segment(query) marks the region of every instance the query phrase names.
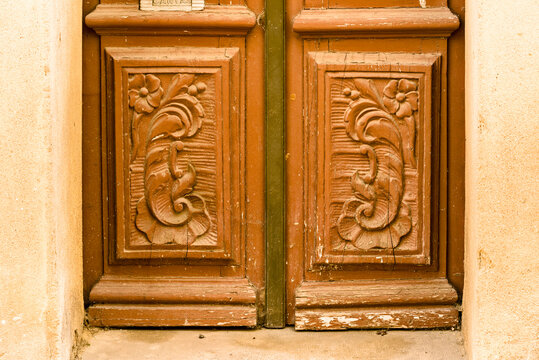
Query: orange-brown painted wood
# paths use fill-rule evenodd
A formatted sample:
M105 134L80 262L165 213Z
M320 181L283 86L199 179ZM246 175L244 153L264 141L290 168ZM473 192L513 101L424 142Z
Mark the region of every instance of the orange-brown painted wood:
M286 150L287 198L286 263L286 321L301 330L391 327L414 328L449 327L458 324L458 312L454 306L463 289L464 138L464 0L427 0L423 9L410 0L290 0L286 2ZM264 29L263 0L206 1L206 10L191 13L139 11L137 0L92 0L83 2L85 19L84 38L83 185L84 291L91 324L105 326L256 326L264 323ZM188 209L187 221L180 217Z
M116 327L141 327L174 326L201 327L207 326L218 327L257 327L257 310L255 306L217 305L151 305L137 304L129 304L99 304L91 306L88 310L88 317L91 324L95 326Z
M287 132L295 134L294 140L287 142L288 201L287 264L287 322L299 329L333 329L383 327L444 327L458 324L458 312L454 306L461 290L462 236L463 199L460 195L461 188L448 188L449 182L459 185L463 176L462 117L462 94L447 91L463 77L463 67L457 67L462 57L462 39L453 42L451 35L462 24L463 2L432 1L423 9L407 1L382 2L309 0L304 3L288 2L287 65ZM457 45L448 51L448 43ZM448 165L455 171L448 173Z
M455 303L457 299L457 293L445 279L435 279L431 280L419 279L412 280L378 280L364 281L357 285L350 282L305 282L296 292L296 308L323 308L401 305L419 304L424 305L428 304L435 305L443 304L450 305Z
M418 7L420 4L418 0L360 0L362 1L354 0L305 0L305 8L345 8L349 9L354 8L373 8L396 7ZM434 7L446 5L447 1L445 0L424 0L424 7Z
M458 325L458 310L453 306L415 306L413 307L389 307L367 308L353 308L322 310L298 309L296 314L295 327L296 330L340 330L353 329L392 328L419 329L438 327L443 328L454 327Z
M97 6L94 11L87 15L85 19L86 24L101 35L161 35L166 34L189 35L245 35L254 27L256 19L255 14L248 8L244 6L224 6L212 5L208 6L202 11L185 12L179 11L140 11L138 5L123 5L121 1L119 4Z
M371 37L437 37L450 35L459 25L459 20L446 6L437 8L391 8L369 9L364 8L352 9L310 9L301 11L294 20L293 25L294 31L304 36L327 37L333 36L350 37L361 35Z
M129 303L146 304L151 303L162 304L240 304L255 305L257 300L254 289L247 279L224 279L214 280L205 278L167 279L157 279L104 276L93 288L89 298L92 303Z
M137 2L105 1L99 5L97 1L85 2L85 85L84 130L89 136L84 138L84 216L85 294L91 324L104 326L255 326L263 322L264 290L264 155L263 151L264 107L263 79L264 49L262 28L254 21L263 8L263 1L254 0L241 6L236 2L208 5L204 11L190 13L139 11Z

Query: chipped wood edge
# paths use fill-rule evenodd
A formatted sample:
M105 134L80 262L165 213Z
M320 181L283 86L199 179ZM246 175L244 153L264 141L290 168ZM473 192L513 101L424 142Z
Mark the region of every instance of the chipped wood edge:
M431 328L448 328L458 326L458 310L453 306L426 306L424 307L385 307L363 308L325 309L301 309L296 311L295 324L295 330L341 330L361 328L401 328L408 329Z
M459 319L458 311L454 304L458 298L457 293L444 277L433 279L381 280L374 280L330 282L305 282L296 290L295 326L297 330L339 330L357 328L443 328L457 326Z

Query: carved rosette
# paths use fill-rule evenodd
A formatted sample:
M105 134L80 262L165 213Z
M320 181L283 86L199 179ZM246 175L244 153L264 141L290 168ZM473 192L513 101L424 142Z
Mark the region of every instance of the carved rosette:
M409 233L412 227L411 209L403 200L405 181L404 167L406 162L411 168L416 168L415 151L415 136L416 132L415 115L418 109L418 95L416 82L407 79L391 80L387 83L381 96L371 79L356 78L354 82L354 88L344 88L343 93L349 103L344 114L344 119L348 136L359 143L359 154L367 158L369 165L369 171L358 170L351 176L351 185L354 196L345 201L337 223L338 234L343 240L359 249L366 250L375 248L388 249L397 247L401 239Z
M195 136L202 126L202 119L205 115L204 110L197 96L206 90L205 82L197 82L194 74L178 74L173 77L165 94L161 87L159 78L151 74L137 74L129 80L129 104L133 109L132 134L133 157L144 154L144 195L138 202L136 207L137 211L135 222L137 228L146 235L149 241L154 244L172 244L189 245L209 230L211 223L205 200L194 191L197 176L195 167L188 161L185 170L181 170L181 153L184 148L183 139ZM139 138L140 119L146 115L151 116L145 143L141 144Z

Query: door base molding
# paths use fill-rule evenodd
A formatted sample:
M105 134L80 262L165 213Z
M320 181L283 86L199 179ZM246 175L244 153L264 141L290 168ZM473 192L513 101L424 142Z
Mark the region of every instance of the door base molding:
M454 305L458 298L456 290L450 285L446 279L421 279L417 280L374 280L330 282L304 282L296 292L295 326L296 330L332 330L358 328L431 328L456 326L458 322L458 311Z
M182 305L120 304L98 304L89 307L88 312L90 325L104 327L153 327L157 326L178 327L257 327L257 310L255 304L249 305Z
M458 310L453 306L390 307L384 306L385 307L325 309L301 309L296 312L295 330L342 330L358 328L366 329L369 328L409 328L413 329L426 328L446 328L458 325Z
M161 278L149 279L139 279L115 277L104 277L95 285L90 294L90 300L92 304L88 309L90 325L97 326L218 326L229 327L233 326L250 327L257 326L256 290L246 279L216 280L204 279L165 279Z

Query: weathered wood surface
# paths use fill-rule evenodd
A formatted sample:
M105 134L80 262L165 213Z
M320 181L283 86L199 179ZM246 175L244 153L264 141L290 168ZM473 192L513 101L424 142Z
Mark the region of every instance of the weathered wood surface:
M325 310L321 311L316 309L300 309L296 311L295 326L295 330L343 330L357 328L411 328L415 329L424 328L444 328L456 326L458 323L458 310L453 306L433 306L428 307L356 308L334 309L329 311Z
M459 18L441 1L427 1L422 9L408 1L328 0L308 0L303 4L290 3L287 9L291 35L287 49L287 133L303 137L287 141L288 204L287 249L287 321L300 329L314 330L376 327L421 328L454 326L458 321L458 311L452 306L458 299L456 291L447 280L448 263L447 212L447 157L463 159L454 148L448 150L447 73L447 39L460 25ZM460 110L451 108L452 114L458 114Z
M263 306L264 274L264 157L264 32L271 24L264 22L264 2L259 0L231 1L232 6L220 6L216 0L209 0L204 11L190 12L138 10L139 0L109 0L97 6L98 0L85 1L86 23L100 35L85 44L85 116L85 289L91 289L89 314L93 325L114 326L255 326L264 316ZM286 10L282 15L286 30L286 41L277 48L268 42L268 56L286 48L286 131L290 134L284 151L268 154L272 164L281 163L274 169L267 167L270 177L287 167L286 270L288 323L296 322L297 329L335 329L371 327L451 327L458 319L458 313L451 305L456 299L456 294L445 278L460 258L451 255L447 239L446 211L459 214L459 205L446 203L446 193L456 185L447 186L447 159L449 151L454 163L462 163L462 157L450 136L465 138L458 128L463 106L459 106L459 78L449 74L453 90L447 81L447 67L458 63L458 58L448 59L447 38L459 25L459 19L447 8L445 0L426 0L424 10L411 0L308 0L285 2ZM312 209L303 196L310 185L306 173L304 124L312 120L305 114L312 103L305 100L314 87L307 84L307 60L311 52L346 53L341 62L341 73L350 72L355 53L394 53L399 65L419 54L436 54L440 57L439 68L440 81L432 90L433 99L441 99L439 106L428 106L430 90L414 74L423 72L409 69L409 74L372 76L372 69L364 68L348 76L356 80L371 79L381 96L398 97L402 91L385 91L386 87L407 77L418 89L408 86L400 103L410 102L408 96L418 90L419 110L411 116L394 116L404 121L432 119L434 126L432 166L433 172L432 205L441 211L432 211L432 224L426 217L414 216L410 233L404 228L396 235L412 238L414 226L433 224L434 235L424 237L421 259L407 261L413 254L401 254L393 242L371 251L388 251L388 263L374 265L375 256L360 247L351 259L349 244L328 263L308 261L319 253L341 249L338 241L324 243L324 249L312 249L306 239ZM208 48L237 48L240 59L237 69L241 83L230 99L220 98L213 86L219 82L202 73L187 87L189 95L199 99L209 119L219 103L249 119L235 131L238 136L229 143L240 143L246 148L236 160L241 172L226 176L245 184L247 190L242 195L241 216L232 217L246 226L232 232L239 235L239 242L226 243L224 255L233 250L234 260L224 259L213 247L221 245L210 228L197 241L174 236L172 245L168 236L156 236L148 226L141 226L152 248L145 253L135 253L142 243L117 244L106 225L115 220L105 204L101 212L98 202L107 203L115 193L100 185L106 183L114 162L123 156L98 150L102 144L113 144L113 134L102 133L114 110L129 109L125 91L118 92L110 110L100 112L109 101L106 84L110 80L144 97L145 90L118 78L112 79L103 54L113 47L148 49L135 55L127 69L145 57L148 61L143 75L153 81L158 77L165 92L172 78L166 62L156 64L156 53L170 52L171 48L192 47L193 63L188 67L201 68L200 61ZM331 100L366 101L364 87L356 86L344 76L342 90L338 82L327 88L326 99L317 104L319 111L334 111L334 118L347 107L333 106ZM194 191L181 191L182 196L191 196L202 188L209 194L213 173L220 173L211 161L198 162ZM218 132L208 121L192 137L197 141ZM338 162L331 160L328 167L334 174L330 176L321 172L319 177L329 179L343 168ZM348 175L335 192L347 195L353 179ZM197 161L196 152L178 145L176 156L188 155ZM380 60L376 65L398 73L402 68L393 68L394 61ZM283 244L270 236L266 247L272 251ZM280 306L280 289L272 288L271 301ZM282 134L268 122L266 131L276 139ZM209 204L208 213L214 225L221 219ZM280 78L282 71L267 67L272 79ZM170 170L179 180L186 169L179 167ZM176 253L166 250L189 245L189 255L176 249ZM134 161L132 168L139 171L144 163ZM450 172L453 180L462 176L462 171ZM342 157L341 162L348 166L356 165ZM283 312L276 314L273 324L277 324ZM245 106L236 102L232 99L245 99ZM232 215L235 202L226 207ZM444 94L454 91L447 103ZM452 110L449 119L446 111L448 104ZM118 142L129 137L118 134ZM403 187L411 190L411 179ZM340 231L349 239L345 226ZM132 188L142 188L134 180ZM349 148L360 150L361 143ZM397 5L409 8L383 8ZM100 164L105 164L100 175ZM116 189L112 178L111 189Z
M94 326L122 327L127 326L139 327L154 326L165 326L192 327L196 326L243 327L255 327L257 324L256 317L257 311L254 305L248 306L226 305L205 306L195 305L140 305L118 304L100 304L92 306L88 309L88 313L90 324Z
M419 9L418 8L354 9L310 9L301 11L293 23L293 30L305 36L327 37L338 35L367 35L371 37L384 37L389 36L408 37L412 36L431 37L446 37L459 27L459 19L447 7Z
M431 198L434 183L432 159L439 156L439 151L431 144L438 135L432 124L438 124L440 103L439 84L441 55L434 53L423 54L341 51L312 51L307 54L308 74L306 107L307 129L305 139L306 174L309 186L304 197L309 216L305 224L311 231L307 238L312 267L322 268L355 264L375 264L379 267L401 265L434 266L431 249L436 247L436 237L430 237L438 225L431 220L438 208Z
M454 288L444 279L415 279L413 280L397 280L359 281L355 284L348 282L304 282L296 291L296 309L309 308L356 307L364 306L383 305L454 304L457 299L457 294Z

